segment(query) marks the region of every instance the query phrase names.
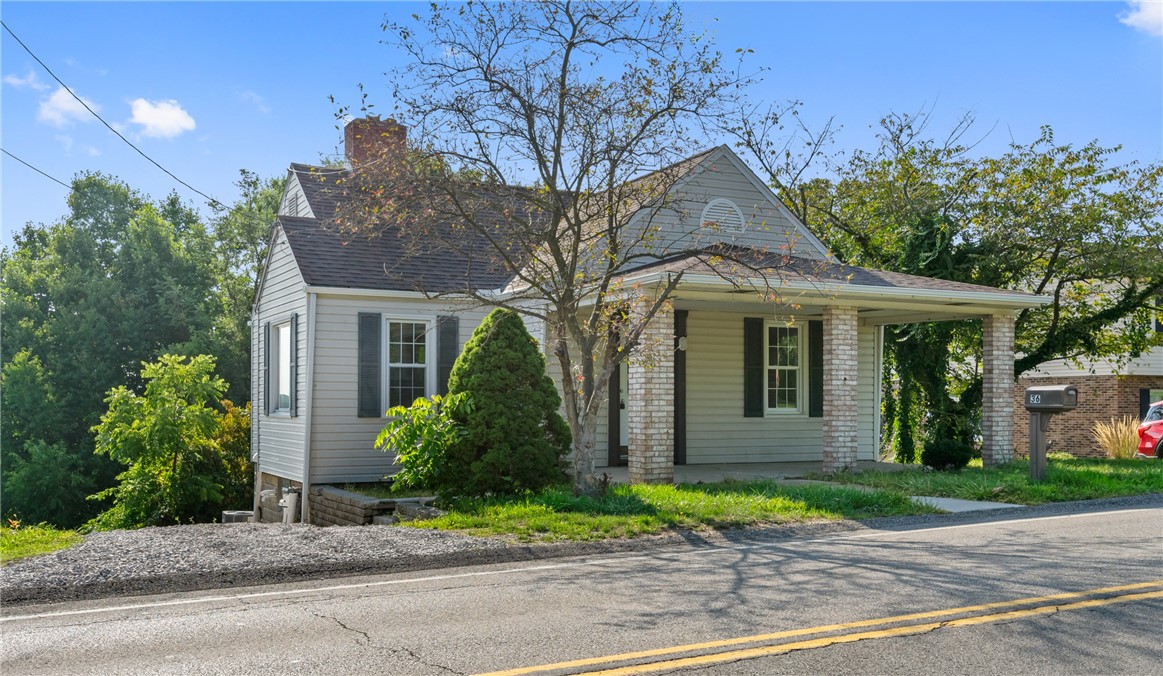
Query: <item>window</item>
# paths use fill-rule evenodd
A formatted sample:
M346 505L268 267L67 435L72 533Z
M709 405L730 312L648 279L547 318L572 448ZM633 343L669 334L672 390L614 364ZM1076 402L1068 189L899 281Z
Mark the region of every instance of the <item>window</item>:
M736 205L729 200L720 198L710 201L704 209L701 218L702 227L724 232L742 233L744 226L744 219L742 213Z
M291 406L292 368L292 329L290 321L271 327L274 334L271 347L272 351L272 362L275 366L272 373L272 386L270 390L273 400L270 407L273 413L290 413Z
M429 360L431 350L428 343L432 339L429 322L424 321L388 319L387 323L386 358L387 408L403 405L409 407L417 398L428 396Z
M780 323L771 323L767 325L765 364L766 382L766 407L769 412L796 413L802 411L802 356L803 352L802 333L799 326Z
M448 378L453 364L460 352L459 321L456 316L386 316L377 312L360 312L357 316L357 416L363 418L382 418L387 409L397 406L409 406L418 398L439 393L446 394Z

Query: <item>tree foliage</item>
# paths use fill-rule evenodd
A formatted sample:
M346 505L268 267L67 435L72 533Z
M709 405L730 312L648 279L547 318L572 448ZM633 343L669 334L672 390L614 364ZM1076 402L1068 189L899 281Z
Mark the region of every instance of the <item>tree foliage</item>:
M561 399L545 370L545 358L519 316L514 312L498 308L490 313L475 331L455 363L449 379L449 397L467 396L474 404L450 410L452 421L463 429L463 433L453 435L444 454L444 462L436 467L434 474L435 488L444 496L475 496L536 490L564 481L564 457L570 446L569 429L559 413Z
M723 123L749 79L727 65L706 34L691 34L677 4L623 2L599 3L555 1L533 3L434 4L428 14L384 26L411 61L393 82L393 95L409 128L409 148L359 162L348 180L334 226L351 236L397 236L418 248L466 260L473 273L502 270L514 278L503 295L476 288L420 288L430 293L458 292L543 322L561 374L565 416L571 431L576 491L589 491L594 479L594 445L607 385L617 365L629 359L646 360L655 346L642 342L643 329L666 305L682 274L649 289L622 281L630 269L663 256L690 255L712 259L696 224L683 234L673 228L681 209L671 190L690 165L675 164L704 148L707 127Z
M213 354L236 384L229 394L241 401L249 399L249 333L246 324L268 231L275 212L282 181L262 181L244 172L242 201L207 228L197 213L173 195L153 202L122 182L101 174L82 174L72 184L65 217L49 225L28 224L13 236L13 246L0 252L3 277L0 286L2 344L4 432L1 447L5 514L43 513L42 507L27 501L37 494L20 486L30 478L58 473L56 468L40 466L51 457L45 449L70 457L64 465L87 480L86 493L112 486L118 465L95 453L91 429L105 409L103 394L119 384L140 393L139 365L163 354ZM73 528L94 515L100 506L92 502L44 521Z
M127 528L214 520L221 508L234 506L225 501L245 496L249 481L249 445L242 443L249 425L249 413L223 401L224 412L216 408L228 385L213 374L214 358L202 355L189 358L164 354L157 362L143 364L141 378L147 383L141 396L122 386L110 390L106 399L109 407L96 428L96 451L127 467L118 477L119 485L96 494L95 499L113 498L113 506L93 521L96 528Z
M833 130L831 123L814 135L799 127L807 152L796 155L779 135L783 122L796 111L794 105L742 126L741 143L765 169L779 196L847 263L944 279L1021 290L1050 296L1053 302L1042 308L1023 310L1016 318L1017 376L1051 359L1104 358L1116 361L1136 357L1160 339L1151 329L1153 300L1163 289L1163 229L1163 164L1115 163L1119 149L1091 142L1081 147L1057 143L1049 126L1030 144L1015 143L996 157L975 156L973 143L965 141L973 126L973 116L964 116L945 137L934 137L928 129L929 115L890 115L881 120L878 147L844 156L828 152ZM982 376L973 357L980 353L980 321L966 321L886 327L886 421L899 459L911 461L921 438L970 440L979 422Z

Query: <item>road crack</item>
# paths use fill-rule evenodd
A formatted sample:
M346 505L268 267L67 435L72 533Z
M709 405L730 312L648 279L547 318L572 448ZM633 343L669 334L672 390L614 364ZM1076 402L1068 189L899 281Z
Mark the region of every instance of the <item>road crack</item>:
M411 649L403 646L399 647L378 644L374 642L368 632L350 626L336 617L312 611L313 616L319 619L330 620L346 631L356 634L363 639L356 638L356 643L365 647L387 652L389 656L408 659L428 667L459 676L466 676L465 672L461 672L444 665L428 661Z

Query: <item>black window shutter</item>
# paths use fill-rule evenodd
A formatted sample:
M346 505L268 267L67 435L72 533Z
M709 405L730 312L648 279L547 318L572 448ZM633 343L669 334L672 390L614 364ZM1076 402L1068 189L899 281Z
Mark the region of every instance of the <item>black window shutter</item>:
M377 313L358 313L358 374L357 378L358 404L358 417L381 417L384 412L381 405L381 333L382 317Z
M294 312L291 316L290 327L290 372L289 395L289 413L291 417L297 416L298 361L298 314Z
M760 318L744 318L743 322L744 394L744 417L764 417L764 375L763 371L764 359L764 320Z
M809 397L808 398L808 417L823 417L824 384L823 379L824 372L823 365L823 321L814 320L808 322L808 343L807 352Z
M438 392L441 396L448 394L448 382L453 365L459 354L459 319L455 316L440 316L437 320L437 380Z
M1148 410L1149 410L1151 402L1150 391L1149 389L1140 389L1140 406L1139 419L1141 420L1145 418Z
M272 408L271 403L273 399L272 395L270 374L271 370L271 325L269 322L264 325L264 341L263 346L264 366L262 387L260 389L261 395L263 399L261 410L268 415L272 412Z

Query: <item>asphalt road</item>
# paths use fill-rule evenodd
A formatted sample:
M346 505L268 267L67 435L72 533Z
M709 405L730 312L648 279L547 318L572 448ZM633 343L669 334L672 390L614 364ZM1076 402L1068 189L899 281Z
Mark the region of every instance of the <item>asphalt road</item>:
M218 673L241 674L328 673L438 674L501 671L557 664L523 673L651 673L693 670L718 674L1163 673L1163 507L1152 507L1028 518L1012 514L959 525L873 531L766 543L446 570L422 573L5 609L0 617L2 673Z

